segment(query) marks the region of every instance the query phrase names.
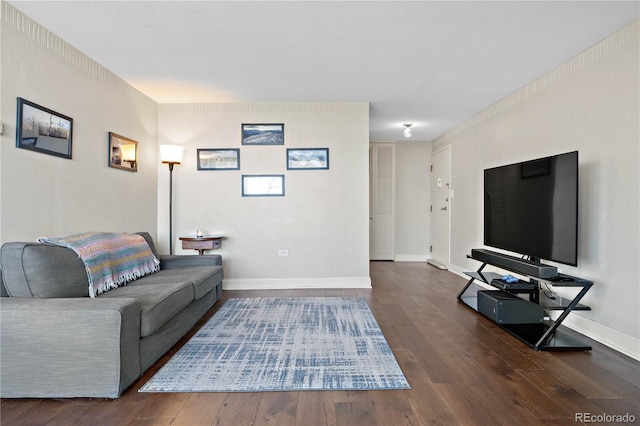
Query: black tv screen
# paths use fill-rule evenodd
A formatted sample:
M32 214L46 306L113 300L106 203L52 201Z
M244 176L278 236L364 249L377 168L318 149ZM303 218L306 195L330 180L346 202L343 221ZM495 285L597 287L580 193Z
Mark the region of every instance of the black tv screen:
M488 169L484 170L484 241L485 245L518 253L527 256L532 260L544 259L570 265L577 266L578 204L578 151Z

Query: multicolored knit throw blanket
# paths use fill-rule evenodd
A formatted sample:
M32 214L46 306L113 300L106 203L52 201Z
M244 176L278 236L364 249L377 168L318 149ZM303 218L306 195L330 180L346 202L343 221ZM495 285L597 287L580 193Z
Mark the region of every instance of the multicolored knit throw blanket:
M83 262L86 268L89 285L89 294L92 298L108 290L118 287L145 275L158 271L160 262L153 254L145 239L137 234L125 234L88 232L73 235L53 237L41 237L37 241L57 245L69 248L75 251Z

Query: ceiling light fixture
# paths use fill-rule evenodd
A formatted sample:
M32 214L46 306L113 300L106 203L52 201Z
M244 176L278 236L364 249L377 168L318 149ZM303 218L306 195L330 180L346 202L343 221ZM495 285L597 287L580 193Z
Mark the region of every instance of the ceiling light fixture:
M413 123L404 123L405 128L404 131L404 135L406 138L410 138L412 134L411 125L412 127Z

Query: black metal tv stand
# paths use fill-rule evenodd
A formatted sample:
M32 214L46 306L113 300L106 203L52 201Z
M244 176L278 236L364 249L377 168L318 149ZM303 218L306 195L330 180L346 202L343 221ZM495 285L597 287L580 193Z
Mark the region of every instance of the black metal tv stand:
M528 276L530 282L536 284L534 290L520 291L511 291L524 299L527 295L529 301L542 307L548 315L548 311L563 311L556 320L546 320L542 323L530 324L498 324L498 325L536 350L555 351L591 350L591 346L580 341L573 334L558 328L570 312L577 310L592 310L588 306L578 303L592 286L594 282L563 274L559 274L553 278L543 278ZM511 268L502 261L500 253L491 253L496 255L496 263L483 255L481 260L475 258L473 252L466 257L483 262L476 272L464 272L470 279L457 297L458 300L478 312L477 297L477 290L486 290L486 287L476 284L476 280L494 287L492 281L503 276L492 272L482 272L487 264L521 274L516 264ZM575 287L580 289L577 295L572 299L564 298L556 294L549 296L545 291L541 291L541 285L548 287ZM481 250L486 254L486 250Z

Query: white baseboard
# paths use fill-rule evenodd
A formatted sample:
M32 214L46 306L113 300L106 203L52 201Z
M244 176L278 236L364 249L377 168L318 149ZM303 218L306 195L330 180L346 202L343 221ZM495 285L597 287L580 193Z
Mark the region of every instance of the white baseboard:
M425 262L427 261L429 256L427 255L420 255L402 254L398 254L394 256L394 261L399 262Z
M562 325L586 336L627 356L640 361L640 338L626 334L582 316L574 311L567 316ZM459 267L451 267L450 271L465 278L469 279Z
M223 288L226 290L253 290L276 289L336 289L371 288L371 281L370 277L330 277L326 278L284 278L262 279L223 279Z
M562 324L569 328L593 339L623 354L640 361L640 339L634 336L628 335L584 317L574 311L564 320Z
M446 270L448 269L447 266L435 260L431 259L430 259L426 262L429 263L431 265L436 267L442 270Z

